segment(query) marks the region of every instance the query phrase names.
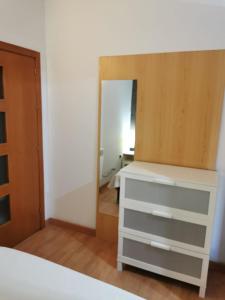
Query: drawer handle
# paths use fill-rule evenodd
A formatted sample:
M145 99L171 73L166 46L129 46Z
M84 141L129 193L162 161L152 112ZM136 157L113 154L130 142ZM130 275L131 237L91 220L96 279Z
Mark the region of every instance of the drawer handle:
M166 212L158 211L154 210L153 212L152 210L152 215L165 218L172 219L173 218L172 214Z
M150 244L151 246L157 248L162 249L168 251L172 250L171 249L171 247L167 245L159 243L160 242L151 241Z

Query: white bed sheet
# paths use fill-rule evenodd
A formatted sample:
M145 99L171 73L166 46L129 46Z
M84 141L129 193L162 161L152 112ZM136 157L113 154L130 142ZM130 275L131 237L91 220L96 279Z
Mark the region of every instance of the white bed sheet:
M59 265L37 257L23 252L8 248L0 247L0 300L139 300L144 299L125 291L85 275Z

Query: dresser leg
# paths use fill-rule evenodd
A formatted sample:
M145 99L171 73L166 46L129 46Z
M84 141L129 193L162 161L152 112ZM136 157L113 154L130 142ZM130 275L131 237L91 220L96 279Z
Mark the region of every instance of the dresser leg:
M205 298L206 287L204 286L200 286L199 293L199 297L201 298Z
M119 262L117 262L117 270L120 272L124 271L123 270L123 263Z

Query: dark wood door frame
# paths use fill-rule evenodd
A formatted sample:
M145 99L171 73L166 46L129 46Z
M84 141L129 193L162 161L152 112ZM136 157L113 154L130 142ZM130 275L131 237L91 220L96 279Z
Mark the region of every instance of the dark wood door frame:
M33 58L35 62L35 80L36 78L35 87L36 99L37 111L36 109L38 125L37 123L38 131L38 161L39 193L40 197L39 200L40 224L40 229L45 226L45 222L44 199L44 183L43 160L43 151L42 128L42 108L41 89L41 85L40 54L39 52L11 44L0 41L0 50L1 50Z

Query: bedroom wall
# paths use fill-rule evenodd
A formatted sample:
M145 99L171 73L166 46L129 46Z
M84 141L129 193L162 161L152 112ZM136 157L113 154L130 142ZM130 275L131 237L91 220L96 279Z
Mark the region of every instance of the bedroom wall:
M0 40L37 51L41 53L41 66L42 88L42 101L43 123L44 154L45 182L45 198L46 216L48 217L48 197L48 158L47 160L48 151L47 147L48 143L47 101L47 96L46 82L47 78L46 65L45 40L45 13L44 0L0 0Z
M49 106L48 125L50 132L49 157L50 171L50 215L60 219L95 228L96 192L96 164L98 89L98 57L105 55L134 54L142 53L225 48L225 38L224 34L225 22L225 8L222 1L148 0L117 0L113 1L97 0L93 1L85 0L46 0L46 19L48 70L48 94ZM225 213L225 178L224 174L225 166L225 130L223 129L221 134L218 167L220 174L220 184L216 222L217 227L214 233L212 259L216 260L225 261L225 239L222 235L222 231L225 226L222 221ZM223 122L225 128L225 112Z

